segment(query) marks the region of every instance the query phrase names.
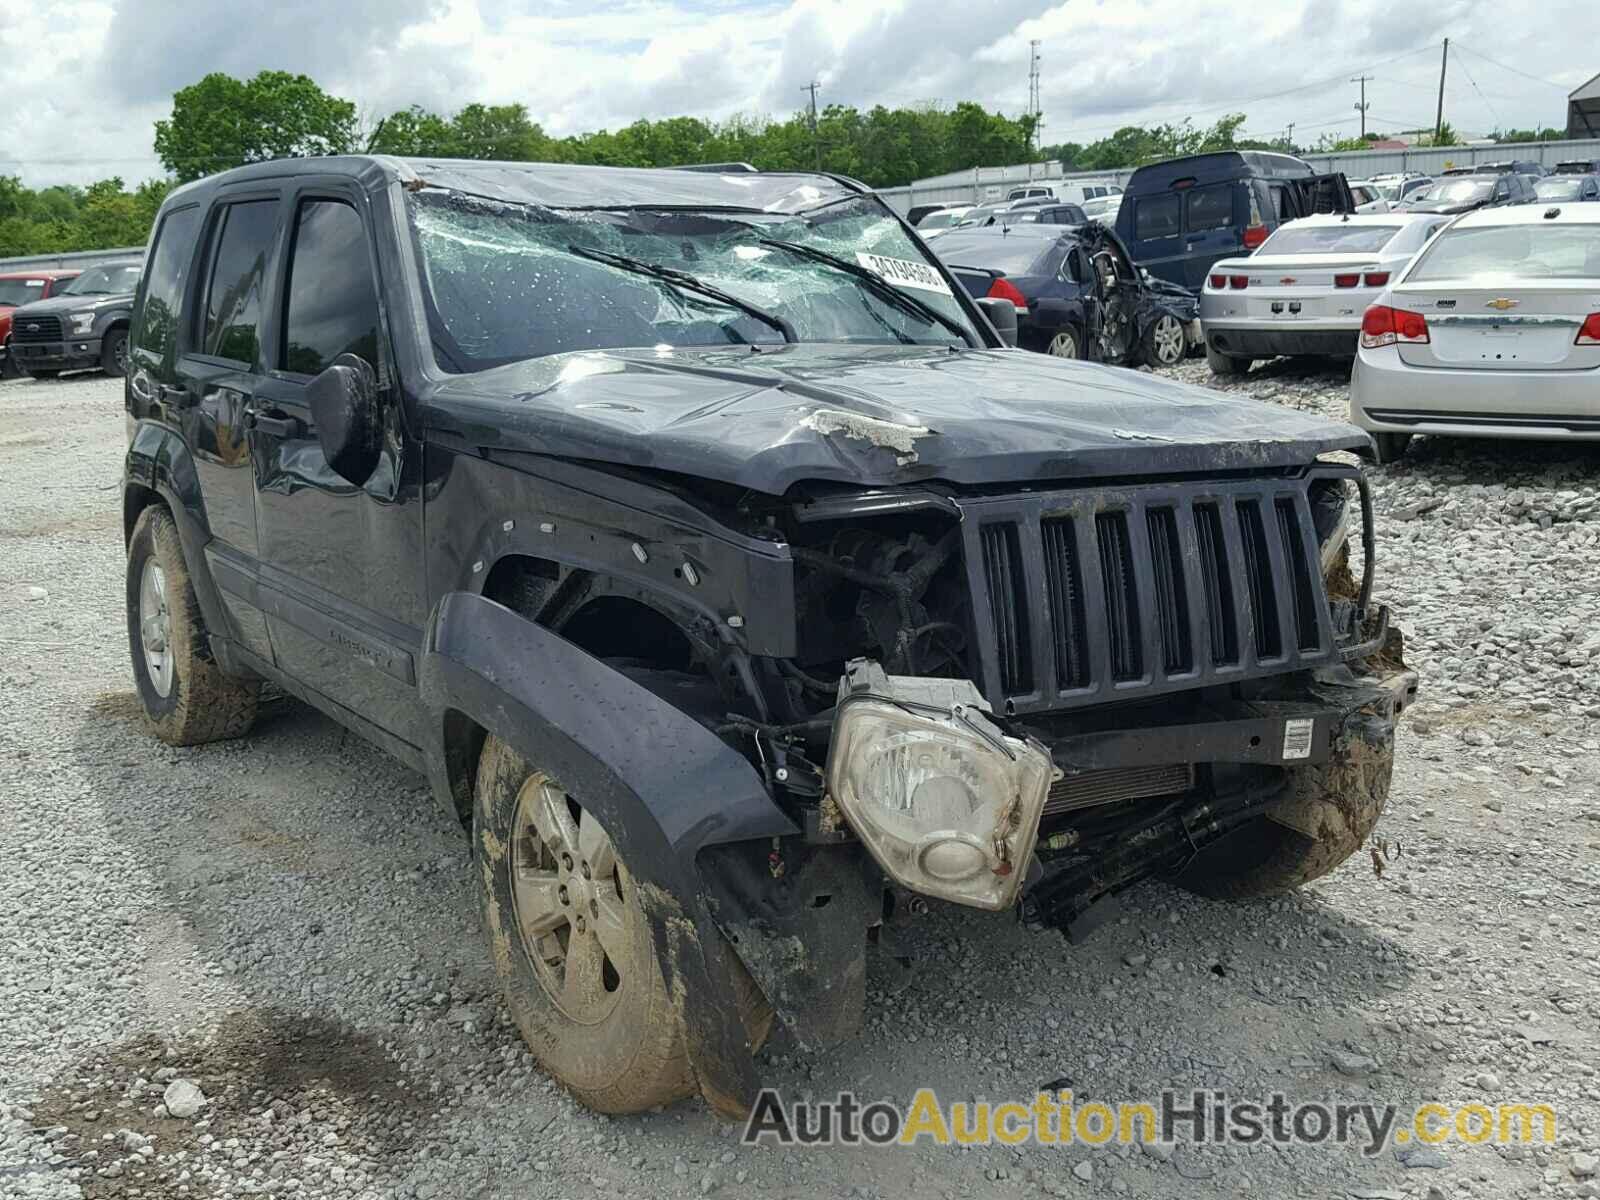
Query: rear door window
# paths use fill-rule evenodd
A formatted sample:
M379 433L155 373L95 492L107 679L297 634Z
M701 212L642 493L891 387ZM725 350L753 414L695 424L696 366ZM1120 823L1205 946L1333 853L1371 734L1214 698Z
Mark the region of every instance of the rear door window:
M1186 225L1188 232L1198 232L1226 228L1233 224L1233 188L1229 183L1195 188L1185 193Z
M235 202L222 207L216 224L199 340L201 354L254 366L258 356L258 325L260 316L262 284L276 233L278 202L272 199Z
M316 376L343 354L355 354L377 369L379 330L378 292L362 221L355 208L344 200L302 199L296 219L285 306L282 364L287 371Z
M169 212L163 219L155 235L146 270L146 292L133 341L134 349L144 351L158 363L174 350L188 271L193 258L200 211L197 205Z
M1135 216L1135 238L1141 240L1154 239L1177 236L1181 229L1181 201L1178 193L1141 198L1136 201Z

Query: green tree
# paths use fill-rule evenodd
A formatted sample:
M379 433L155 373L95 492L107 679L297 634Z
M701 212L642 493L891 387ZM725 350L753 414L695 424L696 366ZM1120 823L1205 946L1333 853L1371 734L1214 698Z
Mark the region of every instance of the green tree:
M356 144L356 105L325 92L307 76L265 70L246 82L215 72L174 94L172 116L155 123L155 150L166 169L182 182L251 162L280 158L346 153Z

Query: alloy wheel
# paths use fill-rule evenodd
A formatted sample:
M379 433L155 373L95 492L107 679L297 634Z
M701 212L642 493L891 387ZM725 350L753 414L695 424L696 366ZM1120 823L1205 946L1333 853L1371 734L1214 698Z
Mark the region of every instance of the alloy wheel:
M141 573L139 599L140 640L151 685L157 695L164 699L171 694L173 683L172 623L165 572L153 556L146 559Z
M534 773L519 790L513 826L512 899L523 946L538 978L552 1003L571 1021L588 1025L603 1021L616 1004L622 982L621 965L630 961L633 916L624 898L627 878L604 827L545 775Z
M1152 330L1152 344L1158 364L1164 367L1174 366L1181 362L1186 352L1186 342L1183 327L1175 317L1169 314L1164 314L1158 318Z
M1056 334L1051 340L1046 351L1053 356L1075 359L1079 357L1076 339L1073 333L1064 330Z

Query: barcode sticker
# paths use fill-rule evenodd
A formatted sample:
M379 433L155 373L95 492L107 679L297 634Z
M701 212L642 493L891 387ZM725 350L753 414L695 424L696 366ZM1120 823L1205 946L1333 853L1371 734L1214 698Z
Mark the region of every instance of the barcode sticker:
M1314 727L1314 719L1292 719L1285 722L1281 757L1285 760L1305 759L1309 757L1311 752Z

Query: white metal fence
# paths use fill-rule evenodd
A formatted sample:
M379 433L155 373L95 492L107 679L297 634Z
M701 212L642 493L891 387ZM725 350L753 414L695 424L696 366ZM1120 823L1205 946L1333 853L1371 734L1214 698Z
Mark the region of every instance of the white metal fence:
M1410 171L1432 174L1452 166L1468 166L1481 162L1528 159L1552 168L1558 161L1574 159L1600 160L1600 139L1395 150L1384 150L1329 154L1310 153L1299 156L1321 172L1341 171L1352 179L1363 179L1375 174ZM902 215L915 205L941 203L975 203L1001 199L1009 189L1037 180L1089 179L1125 183L1132 169L1064 173L1058 161L1001 167L978 168L917 181L908 187L880 189L879 194Z

